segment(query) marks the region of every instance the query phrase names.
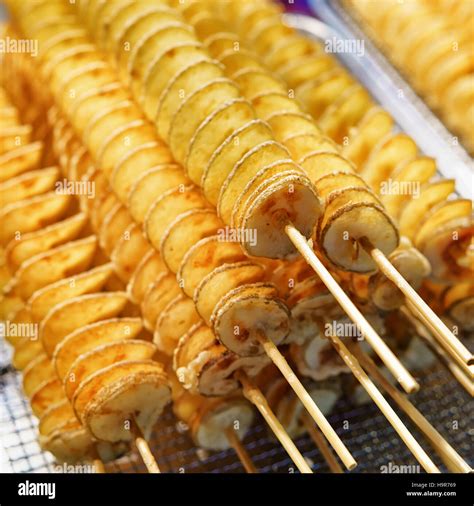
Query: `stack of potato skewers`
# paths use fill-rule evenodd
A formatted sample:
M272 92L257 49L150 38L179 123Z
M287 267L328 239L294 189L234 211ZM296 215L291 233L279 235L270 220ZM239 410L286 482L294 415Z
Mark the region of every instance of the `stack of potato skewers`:
M106 208L102 211L105 212L107 216L107 222L104 216L104 221L107 225L103 227L103 232L109 234L109 241L112 241L107 244L107 240L105 239L102 240L105 250L109 249L111 253L115 245L115 241L120 235L121 230L119 229L117 225L123 226L125 228L129 227L130 223L124 217L125 213L121 212L123 208L120 204L117 205L118 202L116 198L114 203L112 199L104 199L104 202L101 203ZM192 336L182 340L179 344L179 348L181 349L181 358L184 354L184 363L186 364L186 361L189 360L189 353L183 352L183 348L186 352L186 345L189 349L191 342L198 343L202 340L202 336L208 331L201 325L200 325L194 329ZM116 180L117 187L120 189L117 193L120 199L126 194L120 192L125 192L128 190L127 185L129 184L126 179L129 175L127 177L127 170L130 171L130 165L127 169L125 164L126 160L124 160L123 164L120 165L122 172L122 177L126 178L121 180L117 176ZM99 70L103 70L100 65L90 62L90 67L85 71L93 73ZM206 314L208 314L209 309L201 307L205 304L200 305L198 303L197 306L198 311L204 318ZM149 327L154 328L156 321L156 314L149 318L148 319L148 323ZM61 104L64 110L68 111L67 96L68 87L63 85L66 90L63 90L66 95L64 95L66 104ZM199 388L212 387L211 383L207 384L205 381L201 381L201 377L200 379L202 385L198 382ZM61 57L56 60L56 63L64 57L67 52L65 51L64 53L58 52ZM250 355L246 349L244 354L241 348L237 349L242 353L243 357ZM85 102L80 102L83 108L77 110L78 114L83 112ZM157 149L161 148L161 145L156 145L156 142L154 146L147 146L147 149L153 147ZM179 363L180 357L180 353L175 355L175 361ZM153 304L145 307L151 309L155 308L155 301ZM74 141L73 136L71 133L69 140L72 144ZM170 263L170 256L163 255L163 259L167 258ZM78 55L82 50L85 54L88 50L84 50L82 46L81 51L77 51ZM52 70L54 73L54 66L50 64L49 70ZM160 161L163 161L162 154L163 156L162 150L158 154L161 156ZM107 175L107 169L102 168L101 166L101 170ZM192 384L194 377L189 382L189 386L196 386ZM102 155L103 159L107 159L107 157L103 152ZM232 345L232 341L225 340L223 341L227 344L230 342ZM253 277L252 280L258 280L263 278L258 278ZM74 89L77 93L77 81ZM158 233L157 233L155 228L156 235L153 237L159 237ZM72 37L76 36L81 37L77 35L75 35L67 34ZM160 286L155 286L156 290L159 290ZM57 83L58 87L60 88L61 82ZM82 98L85 100L88 98L84 95ZM160 225L160 220L154 225ZM248 359L240 359L244 361L244 362L250 360ZM282 308L282 305L278 303L278 307ZM106 71L104 71L104 76L107 77ZM104 92L107 85L104 83ZM59 38L59 41L54 41L59 43L60 45L61 41ZM121 171L115 170L116 174L117 174ZM241 266L244 267L248 267L248 264ZM72 97L74 99L78 96L76 95ZM89 138L92 137L89 131ZM157 244L153 244L153 241L151 241L154 247ZM158 218L163 216L158 214ZM213 353L217 352L213 348ZM186 382L190 378L185 378ZM268 300L268 291L266 297ZM116 93L120 94L120 90ZM112 186L114 180L112 178ZM127 272L125 268L123 272ZM121 97L125 100L126 97ZM169 267L173 270L170 264ZM249 278L246 278L248 283ZM233 349L232 348L229 344L229 348ZM75 104L68 104L72 106ZM60 74L58 71L58 77ZM72 79L75 76L71 76ZM158 208L158 205L154 209ZM188 285L185 283L185 287ZM203 301L207 303L207 300ZM54 83L54 78L52 82ZM54 84L52 86L54 89ZM202 207L205 209L207 207ZM142 310L143 308L145 306L142 306ZM120 184L117 182L120 181ZM126 227L124 224L125 221ZM162 247L162 244L159 245ZM80 73L79 75L78 77L80 77ZM152 298L149 300L153 300ZM54 61L54 59L51 60ZM109 201L112 200L112 202ZM164 249L161 250L164 251ZM261 362L261 356L260 359ZM106 83L109 84L111 83ZM138 149L137 152L138 154ZM110 159L109 162L110 164ZM136 159L135 162L136 164ZM143 191L142 194L143 196ZM156 215L155 218L156 220ZM282 336L285 337L287 336ZM208 351L210 350L205 350ZM186 365L185 367L186 370ZM215 393L217 392L212 392ZM110 157L110 153L109 154Z

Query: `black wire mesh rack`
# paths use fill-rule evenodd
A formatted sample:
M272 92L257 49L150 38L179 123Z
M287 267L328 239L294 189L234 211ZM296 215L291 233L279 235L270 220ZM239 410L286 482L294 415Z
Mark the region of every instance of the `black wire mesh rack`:
M51 454L42 451L37 441L37 422L22 391L21 376L10 364L11 348L0 338L0 471L20 473L39 472L63 472L64 468L55 462ZM413 472L421 471L414 458L374 404L358 406L343 398L338 403L328 419L358 462L358 467L352 472L381 472L395 470L402 466L409 466ZM472 449L474 402L438 362L420 377L421 390L412 397L416 406L470 464L474 464ZM209 452L196 448L187 433L168 408L161 418L151 438L150 445L162 472L222 472L227 473L244 472L233 450L218 452ZM271 438L263 422L258 419L243 441L259 472L296 472L294 466L281 446ZM330 472L325 461L308 436L302 436L295 441L315 472ZM107 472L147 472L137 454L132 453L106 465ZM447 470L415 427L401 414L402 419L443 471ZM81 466L77 466L74 472L83 472Z

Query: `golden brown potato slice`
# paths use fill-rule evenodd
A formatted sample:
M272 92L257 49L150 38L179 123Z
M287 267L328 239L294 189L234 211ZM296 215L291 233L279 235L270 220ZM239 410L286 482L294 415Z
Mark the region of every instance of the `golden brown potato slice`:
M26 260L40 253L45 252L69 241L75 240L85 225L87 218L84 213L78 213L72 217L46 227L38 231L23 235L18 241L11 241L6 249L6 261L11 271L13 272Z
M191 27L182 23L176 23L177 18L175 16L174 23L167 26L163 26L148 37L140 46L133 56L133 60L131 60L129 68L132 77L131 88L135 96L138 96L145 78L162 55L173 49L178 45L187 43L192 44L195 40Z
M1 155L18 147L27 145L30 142L32 129L31 125L16 125L18 126L4 127L0 133L0 155Z
M335 141L341 143L349 134L351 127L357 125L364 115L371 107L373 103L369 93L360 84L356 83L348 88L340 95L336 101L327 108L318 120L318 124L323 131L327 135Z
M191 41L191 42L178 43L172 48L161 55L159 59L155 61L154 65L143 78L143 87L139 96L139 100L147 117L152 120L156 118L161 95L162 92L176 75L193 63L204 60L209 60L208 56L199 43ZM165 140L170 139L167 136Z
M216 305L211 318L215 333L219 340L227 348L240 356L262 355L264 351L259 342L257 332L261 332L269 339L278 345L284 340L289 331L289 312L282 301L278 299L276 288L272 284L256 283L250 283L228 291Z
M427 183L436 172L436 163L434 159L427 157L419 157L414 160L408 161L402 164L394 173L391 177L394 191L385 193L381 191L381 200L390 216L397 218L406 202L413 198L419 198L420 186Z
M154 140L156 136L153 125L140 118L129 122L128 124L118 126L110 135L103 139L103 142L98 150L97 158L97 164L108 178L111 175L117 162L135 148Z
M213 153L225 140L229 135L240 128L254 118L254 111L250 103L241 98L237 98L225 102L208 116L199 126L190 141L189 149L186 154L184 165L191 180L196 184L200 184L206 166Z
M157 419L170 399L170 390L162 366L156 362L149 360L141 361L116 363L98 372L86 380L75 392L73 403L75 411L96 439L113 442L122 441L131 441L135 436L126 422L134 418L145 438L149 437Z
M47 436L52 433L52 432L67 426L77 425L78 422L70 403L65 397L64 399L50 406L42 415L39 422L39 427L38 427L40 435Z
M150 285L141 304L141 310L144 320L145 326L152 332L154 331L157 319L168 303L180 293L180 289L176 281L175 275L170 273L164 273Z
M118 341L101 345L93 349L78 356L71 366L64 378L64 387L67 398L72 400L74 393L82 382L86 382L89 377L99 371L109 366L119 362L128 361L138 361L151 359L156 351L156 346L149 342L138 340L126 339L128 340Z
M213 205L217 205L221 188L228 175L232 169L246 153L256 146L272 139L271 130L267 124L259 120L253 120L229 136L213 154L203 174L203 179L201 183L205 196Z
M380 186L383 181L389 178L396 167L401 163L412 159L417 155L418 149L414 141L408 135L400 133L394 135L390 134L380 140L378 145L374 148L360 173L364 179L373 189L376 193L380 193Z
M297 113L301 110L297 100L288 97L287 93L277 92L266 92L252 98L252 104L255 109L257 117L265 120L277 111L282 112L284 111Z
M315 42L308 38L299 36L301 34L294 34L286 37L279 42L275 41L268 56L267 61L272 68L277 69L293 59L310 54L315 54L322 51L320 48Z
M218 267L224 264L230 264L247 259L238 243L221 240L219 236L212 236L201 240L192 247L185 256L177 276L179 283L183 290L189 297L193 297L195 291L202 279Z
M377 198L366 188L347 188L341 191L332 193L333 198L327 206L320 224L319 241L325 255L333 264L344 270L355 272L369 272L375 270L375 264L367 252L359 246L358 239L365 237L376 247L388 255L397 247L399 239L398 231L392 221L380 205Z
M209 206L199 190L194 186L181 187L169 190L155 200L145 219L145 228L147 238L154 247L158 249L167 229L176 218L183 213L193 210L208 208Z
M59 170L55 167L27 172L6 181L0 183L0 206L3 207L12 203L25 200L35 196L49 191L54 188L54 184L59 176Z
M180 215L169 227L165 232L160 247L160 251L163 259L171 272L177 273L184 257L191 247L203 238L217 234L224 226L212 209L203 209L195 210L193 209Z
M304 82L308 81L317 76L330 69L334 66L334 61L331 55L323 54L321 55L310 55L301 57L294 60L285 65L280 71L280 73L289 86L294 89Z
M146 292L149 286L161 273L166 272L166 267L160 255L152 248L145 256L138 265L127 287L127 291L131 300L135 303L140 303L143 299Z
M251 69L258 70L263 68L263 64L255 53L252 52L245 49L240 49L237 51L233 48L221 54L219 58L220 62L224 65L226 75L232 78L238 73L245 69Z
M23 262L13 278L10 286L26 300L38 289L62 279L68 275L77 274L88 269L95 255L97 246L95 236L91 236L86 238L71 242L48 251L36 255Z
M111 260L114 264L115 269L120 278L126 283L130 280L140 262L146 255L151 248L148 242L143 235L141 228L136 224L131 224L123 233L114 248L110 256Z
M373 148L377 145L380 140L391 132L393 127L393 119L390 114L377 106L373 106L367 112L357 126L354 131L349 134L348 142L343 146L342 151L343 156L353 162L358 168L363 166L368 158Z
M306 237L310 236L322 211L320 201L307 177L302 174L296 174L292 171L285 171L280 178L274 181L261 192L256 191L253 196L249 197L249 205L241 221L243 230L255 231L257 241L249 241L250 234L244 234L244 241L242 246L249 255L260 256L271 258L283 258L295 252L294 246L288 238L284 227L289 221Z
M139 223L143 223L148 212L156 198L167 191L180 185L185 186L190 182L183 173L182 169L177 164L166 164L151 168L139 176L131 188L128 203L128 208L133 219Z
M88 271L63 279L37 290L28 301L28 307L31 315L34 321L41 321L46 315L52 307L61 302L87 293L99 292L112 275L114 271L113 265L109 263L97 267Z
M217 342L211 329L202 323L194 326L186 335L181 338L175 351L173 367L180 382L193 393L208 396L223 396L233 394L241 387L234 375L235 371L240 369L244 371L250 376L254 376L270 362L266 355L247 357L239 357L225 348L222 344ZM200 360L195 360L198 356Z
M0 181L5 181L28 171L38 169L43 151L43 144L40 142L35 142L18 147L0 155Z
M123 341L127 339L133 339L139 336L143 329L143 326L140 318L115 318L88 324L70 333L56 348L52 360L55 369L59 377L63 379L76 359L82 354L94 349L99 346L118 341Z
M401 211L399 218L399 223L400 233L408 238L413 239L420 222L422 221L428 211L436 205L442 202L454 191L455 183L453 180L441 180L441 181L430 183L423 187L418 198L410 200Z
M39 386L47 380L56 378L56 373L48 356L42 352L26 366L23 371L23 389L26 396L30 397Z
M151 142L132 149L123 157L119 160L112 173L111 178L111 185L115 192L122 202L126 203L130 195L131 188L139 175L148 171L150 167L172 162L171 154L166 146L158 142Z
M317 151L309 154L301 161L301 165L309 179L314 185L321 178L329 174L345 172L346 173L354 173L354 166L347 160L335 152L323 152Z
M0 215L3 225L0 231L0 243L5 245L11 240L15 238L21 238L22 234L33 232L59 220L64 216L71 203L72 198L68 195L59 194L53 191L44 194L35 196L7 205L0 210Z
M247 183L253 179L262 168L275 162L281 161L289 159L289 153L282 145L274 141L267 141L256 146L245 154L235 165L229 173L220 190L217 208L220 216L225 223L230 223L231 215L233 207L238 197Z
M283 143L288 139L297 135L310 134L317 136L321 135L321 131L316 125L311 117L301 112L276 111L276 112L268 117L267 120L271 127L274 135L277 140Z
M334 143L331 140L316 134L306 133L300 133L302 134L297 134L286 139L285 144L292 157L295 161L300 161L309 155L318 151L338 153L338 149Z
M43 352L43 348L40 340L38 339L36 327L31 327L32 324L28 324L28 329L25 336L23 332L21 339L15 344L15 348L12 360L12 363L15 368L22 371L27 365Z
M64 302L57 305L52 309L41 323L39 333L41 341L48 355L52 356L56 347L63 339L67 335L80 327L97 321L115 317L121 313L128 301L125 293L119 292L107 292L109 293L86 294Z
M42 416L49 406L56 403L64 398L64 391L60 381L56 378L47 380L35 390L31 396L30 402L33 413L38 417Z
M214 60L204 59L200 59L189 64L178 72L169 82L160 95L156 117L157 121L158 132L163 139L167 139L168 137L172 118L181 104L184 97L189 96L200 87L213 80L222 76L222 69Z
M234 74L233 78L239 87L243 96L248 100L252 101L255 98L265 93L286 93L286 87L281 80L271 74L267 71L260 70L252 68L244 68L235 74Z
M128 209L119 203L114 206L107 214L104 218L101 224L98 235L100 244L106 255L110 257L110 255L117 243L123 236L128 227L132 224L132 220L128 211Z
M157 321L153 339L159 350L169 356L172 356L179 340L181 336L188 332L192 326L200 321L200 317L196 310L192 299L180 293L178 296L171 300L164 310L161 313Z
M189 148L191 140L204 120L223 103L239 96L239 90L233 82L224 78L218 78L195 91L183 101L180 107L174 115L171 123L169 135L169 145L175 159L180 163L184 163L187 151Z
M84 141L87 144L89 151L94 158L96 158L102 146L104 139L109 137L119 126L128 124L141 116L135 103L128 99L118 102L113 102L108 106L100 108L87 124L83 135Z
M259 265L247 261L233 264L224 264L214 270L201 281L196 289L193 297L198 312L205 321L209 325L211 321L211 316L218 302L227 294L232 290L242 285L262 281L264 274L264 269Z
M73 464L78 462L82 462L86 459L90 459L94 457L96 444L92 439L88 431L81 426L79 422L74 423L76 424L71 423L55 430L46 436L40 436L40 445L43 450L51 452L59 462L64 462Z

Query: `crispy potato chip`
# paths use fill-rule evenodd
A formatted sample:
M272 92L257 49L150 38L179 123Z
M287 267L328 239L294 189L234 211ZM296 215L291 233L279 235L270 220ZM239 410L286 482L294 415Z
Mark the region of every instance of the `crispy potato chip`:
M111 185L117 195L123 202L127 202L132 187L139 175L147 171L152 167L172 162L171 154L166 146L157 142L152 142L135 148L131 150L123 157L118 161L111 175Z
M350 162L335 152L316 151L305 156L300 163L309 179L314 185L321 178L330 174L346 172L345 173L354 173L354 168Z
M305 159L310 155L320 152L332 152L337 154L339 150L336 144L326 137L320 135L303 133L301 134L297 134L286 138L285 142L285 146L289 151L292 157L295 161L300 162Z
M102 370L82 384L75 392L73 403L75 412L96 438L108 441L129 441L133 439L133 435L124 422L133 416L137 424L146 438L150 436L151 431L166 405L170 400L170 390L162 366L155 362L149 360L143 361L117 363Z
M132 223L128 210L121 204L116 204L107 214L104 218L99 231L99 242L106 255L110 257L110 255L118 241L120 240L127 229Z
M332 56L325 54L320 55L309 55L293 60L280 69L280 73L285 81L292 89L296 88L303 83L317 76L330 69L334 66L334 61Z
M228 137L213 154L204 171L201 186L206 197L213 205L217 205L221 188L228 175L232 169L246 153L256 146L272 139L271 130L267 124L259 120L253 120L237 130Z
M148 242L143 235L141 228L135 224L131 224L124 232L121 237L117 242L110 256L116 271L120 278L125 282L129 281L142 258L146 255L151 248Z
M293 137L297 135L307 134L320 135L320 131L310 116L300 112L289 112L285 111L281 112L278 111L266 118L271 127L276 139L281 142L285 142L287 138Z
M267 71L251 68L244 68L240 71L236 72L233 76L234 81L237 83L243 95L249 100L251 100L266 93L286 93L286 87L281 80L271 74Z
M126 306L128 300L125 293L117 292L110 292L106 293L86 294L66 301L56 305L47 315L41 323L39 333L41 341L47 354L52 357L56 347L62 340L66 336L81 326L98 321L118 316Z
M143 316L145 325L147 329L153 332L155 328L157 319L163 310L171 300L181 293L180 289L177 283L174 274L168 273L163 273L151 284L149 286L141 304L141 312Z
M233 206L237 198L241 193L246 184L251 181L261 168L272 163L289 159L289 152L280 144L274 141L267 141L256 146L245 154L235 165L230 172L221 188L218 203L218 211L220 216L224 222L229 223Z
M300 107L294 98L289 98L287 95L280 92L266 92L253 98L252 103L258 117L265 120L276 112L274 111L300 112Z
M437 182L429 183L421 189L419 198L410 200L401 211L399 217L399 228L402 235L412 239L416 233L420 223L426 215L428 211L438 204L446 200L449 195L455 191L455 181L449 180L442 180Z
M0 230L0 244L4 245L16 237L21 239L21 235L39 230L43 227L60 220L66 213L71 203L72 198L68 195L58 194L55 190L44 194L35 196L16 202L10 204L0 209L0 218L3 222L3 226Z
M166 164L151 168L139 176L131 188L128 203L128 208L133 219L139 223L143 223L148 212L157 197L163 194L167 191L180 185L184 188L188 181L180 167L175 164Z
M246 284L260 282L263 278L264 274L264 270L260 265L249 262L241 262L233 264L225 264L213 270L210 274L203 278L197 287L194 294L194 301L198 312L209 326L211 322L211 316L214 309L224 295L239 286Z
M367 160L373 147L377 145L379 141L391 132L393 128L393 119L389 113L376 106L372 106L367 112L357 126L354 131L349 134L348 142L343 145L342 152L343 156L351 161L358 167L362 167Z
M23 389L26 396L30 397L39 386L47 380L54 379L56 378L55 372L50 360L45 353L41 353L27 365L23 371Z
M67 276L79 273L89 268L95 254L97 246L95 237L93 236L68 243L36 255L23 262L17 271L11 285L18 293L20 296L26 300L37 290L56 281L60 280Z
M364 179L373 189L376 193L380 193L380 186L383 181L389 178L395 168L402 162L412 159L417 155L418 149L415 143L410 137L402 133L394 135L390 134L381 140L377 146L373 149L367 161L361 171L361 174Z
M243 234L242 248L250 255L261 256L269 258L283 258L294 252L294 246L288 238L284 229L281 225L281 220L289 220L305 237L309 237L322 211L321 203L307 177L302 174L296 174L292 171L285 171L261 193L256 190L256 194L249 197L248 201L251 203L241 221L243 230L255 231L256 241L252 241L252 234Z
M64 398L64 392L60 381L56 378L47 380L34 391L30 399L30 404L33 412L37 417L41 417L44 412L53 404Z
M203 174L207 164L213 153L226 139L231 134L245 125L254 118L254 111L251 104L242 99L234 99L226 102L203 121L194 134L190 142L189 149L186 154L185 165L189 176L192 181L197 184L201 182Z
M283 342L289 331L289 312L285 305L277 298L277 290L273 285L262 283L252 283L229 291L215 306L211 319L216 334L221 342L228 349L241 356L262 355L264 351L256 333L261 332L277 345Z
M143 78L143 88L140 95L139 100L147 117L151 120L155 120L157 116L158 106L161 94L166 87L177 74L193 63L204 60L208 60L208 57L198 42L187 42L178 44L160 56L160 59L155 62L153 66Z
M166 272L166 267L160 255L154 250L150 250L143 258L138 265L127 287L127 292L129 293L131 301L135 303L140 303L143 299L148 287L161 273Z
M200 321L200 317L196 310L192 299L180 293L178 296L171 300L161 313L157 321L153 339L159 350L169 356L172 356L179 340L181 336L188 332L192 326Z
M124 340L137 338L143 330L142 322L140 318L122 318L124 317L93 322L81 327L67 335L58 345L55 350L52 361L59 378L63 380L74 362L79 356L99 346L118 341L123 342Z
M193 209L182 214L174 221L171 224L165 232L160 247L160 251L163 259L171 272L177 272L185 255L191 247L203 238L216 234L224 226L212 209Z
M54 184L59 176L59 170L55 167L27 172L6 181L0 183L0 207L16 202L25 200L37 195L48 192L54 188Z
M221 240L220 236L210 236L199 241L188 251L183 260L177 275L180 285L185 293L190 297L193 297L196 289L202 279L208 275L215 269L225 264L232 264L236 262L244 261L246 258L239 244Z
M106 367L118 362L146 360L151 359L156 351L156 346L149 342L129 339L122 341L118 341L101 345L77 357L64 378L64 387L67 397L71 400L75 392L81 383L87 380L90 376Z
M146 236L150 242L154 247L159 248L161 242L166 231L170 225L178 216L187 211L207 208L209 206L198 189L194 186L189 186L185 187L180 187L169 190L161 196L157 198L147 214L145 221Z
M34 329L35 334L31 336L27 335L23 337L17 342L12 359L12 365L18 370L22 370L26 368L28 364L34 360L43 352L43 348L41 342L36 334L36 329Z
M381 200L390 216L397 218L405 203L411 199L416 198L420 191L420 186L426 183L433 177L436 172L436 163L434 159L427 157L418 157L413 160L402 162L392 175L390 183L394 185L394 191L390 191L382 192Z
M39 431L42 436L47 436L56 430L58 430L64 427L69 427L74 424L75 426L78 421L70 404L67 399L64 399L50 406L42 415L38 427Z
M0 155L0 182L2 182L12 178L30 170L34 170L39 168L39 164L43 153L43 144L39 141L18 147Z
M31 138L32 127L29 125L17 125L15 126L2 128L2 130L0 133L0 156L18 147L25 146L30 142Z
M88 293L92 293L100 291L107 281L112 275L114 271L114 266L109 263L61 280L46 286L36 291L28 301L28 308L34 321L41 321L54 306L63 301Z
M172 118L169 135L169 145L174 157L179 162L183 164L192 139L199 127L210 114L220 107L222 103L238 97L239 93L238 89L235 84L229 80L224 78L219 78L214 80L195 91L183 101L179 108Z

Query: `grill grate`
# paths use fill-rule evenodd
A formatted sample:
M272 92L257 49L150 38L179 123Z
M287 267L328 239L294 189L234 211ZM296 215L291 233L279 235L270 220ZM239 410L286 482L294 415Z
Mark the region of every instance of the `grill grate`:
M1 470L15 472L54 472L56 465L51 454L40 451L36 433L37 421L32 414L21 387L21 374L13 370L9 363L10 351L5 342L0 341L0 448L3 447L6 461ZM341 399L329 419L358 462L357 472L381 472L383 465L418 465L415 460L374 404L355 406L345 399ZM422 388L414 397L415 404L464 458L471 458L470 465L474 464L472 453L472 440L474 429L470 421L474 419L474 402L440 365L435 365L420 379ZM151 439L150 445L162 472L243 472L243 468L232 450L217 452L205 452L194 447L190 438L180 427L169 408L164 414ZM269 437L263 422L257 421L246 437L245 445L255 464L261 472L291 472L294 467L282 447ZM296 440L297 446L310 461L315 472L328 472L328 468L319 452L307 435ZM107 465L107 472L147 472L138 455L133 453ZM410 422L402 416L402 418L434 460L446 472L445 468Z

